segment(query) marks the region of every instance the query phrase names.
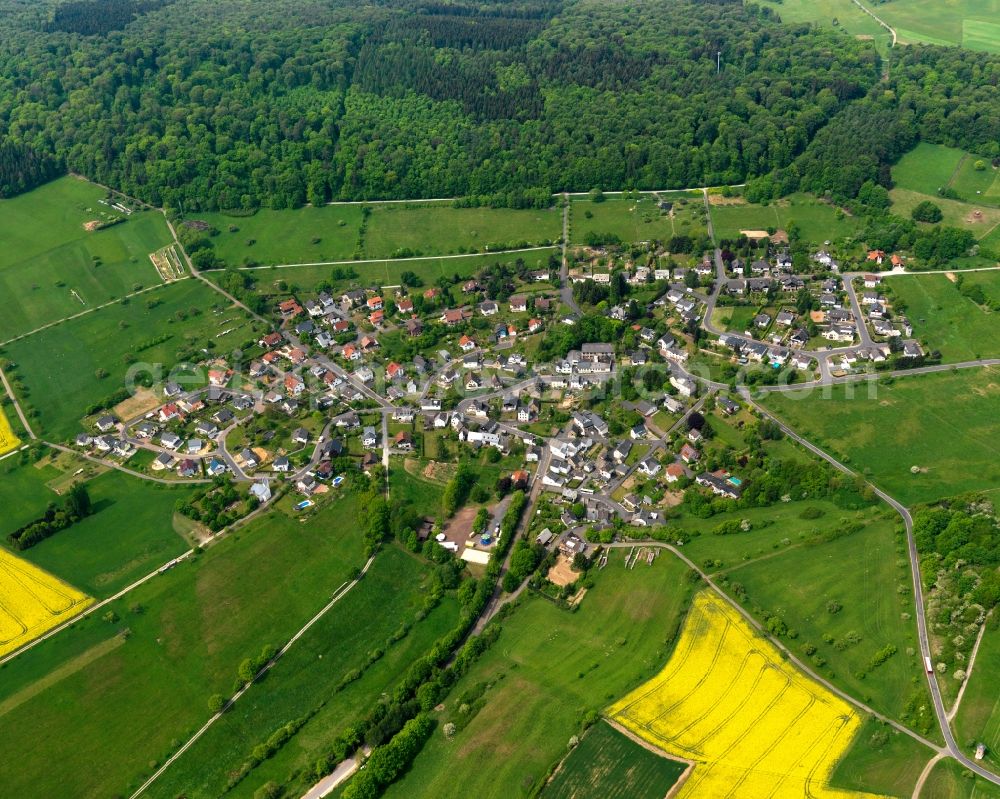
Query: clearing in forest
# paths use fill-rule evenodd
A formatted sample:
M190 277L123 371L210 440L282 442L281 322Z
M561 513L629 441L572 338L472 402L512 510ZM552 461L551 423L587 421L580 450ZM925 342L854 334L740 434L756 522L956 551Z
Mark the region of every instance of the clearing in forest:
M613 705L607 712L612 719L670 755L696 762L693 772L676 796L681 797L739 797L808 796L826 799L873 796L829 787L832 769L850 745L862 722L851 706L789 665L771 643L758 635L738 612L713 592L703 591L695 598L674 653L661 673Z

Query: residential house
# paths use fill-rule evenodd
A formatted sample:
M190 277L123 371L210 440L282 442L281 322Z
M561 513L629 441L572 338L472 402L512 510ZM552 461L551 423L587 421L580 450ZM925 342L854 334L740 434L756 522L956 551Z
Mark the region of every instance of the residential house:
M378 443L378 435L374 427L368 426L364 428L361 439L363 447L367 449L372 449L376 447Z

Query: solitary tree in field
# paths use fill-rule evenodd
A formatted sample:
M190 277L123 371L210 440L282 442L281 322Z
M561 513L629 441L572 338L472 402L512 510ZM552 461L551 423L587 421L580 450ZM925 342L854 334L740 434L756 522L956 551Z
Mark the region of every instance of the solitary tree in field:
M79 518L83 518L89 515L92 511L92 506L88 491L83 483L75 483L70 490L67 500L67 509L73 515Z

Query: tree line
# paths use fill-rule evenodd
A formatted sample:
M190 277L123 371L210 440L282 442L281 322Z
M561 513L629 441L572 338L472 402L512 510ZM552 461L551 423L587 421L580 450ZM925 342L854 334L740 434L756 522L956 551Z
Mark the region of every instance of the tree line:
M58 507L55 503L50 503L42 516L18 528L8 535L8 541L13 548L20 551L26 550L49 537L70 527L93 513L93 508L89 494L84 484L76 482L70 490L62 507Z

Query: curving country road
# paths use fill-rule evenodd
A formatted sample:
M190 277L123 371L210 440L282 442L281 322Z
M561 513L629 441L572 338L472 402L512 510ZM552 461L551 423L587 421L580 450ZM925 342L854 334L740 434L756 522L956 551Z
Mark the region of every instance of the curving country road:
M913 521L909 510L899 502L869 481L864 480L877 496L891 506L902 517L905 527L914 593L914 601L921 658L931 658L932 654L929 641L918 553L913 532ZM994 784L1000 785L1000 777L966 756L961 750L952 732L947 713L937 680L933 673L925 673L939 726L945 741L947 752L966 768ZM778 425L787 436L826 461L843 473L857 478L864 479L840 461L794 431L779 418L758 403L747 392L742 395L757 411Z

